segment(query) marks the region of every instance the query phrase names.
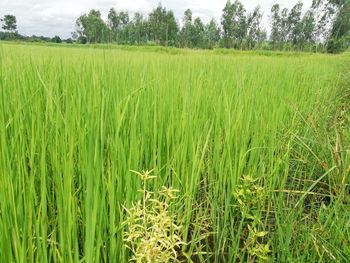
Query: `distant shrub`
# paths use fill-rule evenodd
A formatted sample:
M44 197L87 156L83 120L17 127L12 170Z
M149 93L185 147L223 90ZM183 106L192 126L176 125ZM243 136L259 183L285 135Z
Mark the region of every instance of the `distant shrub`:
M346 38L341 38L339 39L333 38L328 42L327 49L327 53L330 53L335 54L340 53L346 50L348 46L348 42L347 42Z
M72 44L73 42L74 41L70 38L69 38L65 40L65 43Z
M62 43L62 41L60 37L56 35L57 36L54 36L51 40L51 42L56 43Z
M77 43L80 44L86 44L87 42L87 38L84 36L79 36L77 39Z

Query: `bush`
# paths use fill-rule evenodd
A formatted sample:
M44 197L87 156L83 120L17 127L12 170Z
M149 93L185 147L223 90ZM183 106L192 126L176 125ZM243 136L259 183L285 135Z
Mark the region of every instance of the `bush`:
M340 53L346 50L347 46L347 42L345 37L339 39L333 38L328 42L327 47L327 53L331 53L335 54Z
M87 42L87 38L84 36L79 36L77 39L77 43L82 44L86 44Z
M62 41L60 37L56 35L57 36L54 36L51 40L51 42L56 43L62 43Z

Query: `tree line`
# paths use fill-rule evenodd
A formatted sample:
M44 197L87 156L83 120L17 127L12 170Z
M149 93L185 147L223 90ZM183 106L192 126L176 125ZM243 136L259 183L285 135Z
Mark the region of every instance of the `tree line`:
M223 8L220 23L212 18L207 24L203 22L200 17L194 17L190 9L186 10L181 21L177 21L173 12L160 4L146 15L137 12L132 16L126 11L117 11L114 7L109 10L107 21L103 21L100 10L93 9L87 13L80 16L76 21L76 30L72 34L73 40L81 44L90 43L112 43L130 45L159 45L186 48L195 48L210 49L220 47L246 50L259 49L282 50L317 51L333 53L338 53L349 47L350 39L350 0L315 0L305 13L303 13L303 4L300 0L291 9L283 8L278 4L274 4L269 15L270 25L270 32L269 36L262 22L263 15L260 5L249 12L239 0L233 2L229 0ZM2 19L4 32L0 33L0 39L9 38L25 38L16 32L16 17L8 15ZM63 41L56 35L53 39L33 36L34 39L59 43ZM71 44L72 38L65 41Z
M220 47L242 49L254 49L295 50L340 52L349 46L350 14L350 0L314 0L310 8L303 14L303 4L300 0L291 9L283 8L278 4L272 5L270 19L271 33L268 40L266 29L262 25L263 14L259 5L253 11L247 11L243 4L238 0L233 2L228 1L223 10L220 24L213 19L206 24L198 17L194 17L190 9L185 11L182 20L181 27L176 20L172 10L168 10L160 4L146 16L136 12L131 19L128 12L124 11L117 12L113 7L109 10L107 22L102 19L100 11L94 9L78 18L76 22L76 32L72 35L81 43L113 43L133 45L154 44L160 45L193 48L209 48Z

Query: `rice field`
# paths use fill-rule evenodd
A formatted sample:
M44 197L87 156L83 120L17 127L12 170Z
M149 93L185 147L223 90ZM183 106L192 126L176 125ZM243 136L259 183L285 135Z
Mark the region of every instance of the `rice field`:
M348 104L350 100L350 54L333 56L293 53L202 51L132 48L56 47L0 43L0 262L127 262L134 257L123 237L128 230L126 210L142 198L141 181L133 171L153 170L154 179L148 181L149 191L157 192L164 186L180 190L168 211L178 226L182 243L175 248L176 260L184 262L348 262L350 255L350 113Z

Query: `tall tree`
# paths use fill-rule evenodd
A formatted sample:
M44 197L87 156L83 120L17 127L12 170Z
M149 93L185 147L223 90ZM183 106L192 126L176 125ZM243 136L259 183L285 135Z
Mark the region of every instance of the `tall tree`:
M223 30L223 41L224 47L229 48L233 47L234 31L234 24L233 20L234 14L234 8L230 0L228 0L223 10L223 12L221 22Z
M312 12L314 13L315 23L315 30L316 42L318 43L322 43L326 42L329 38L330 34L330 28L335 15L335 11L333 7L328 6L328 3L322 3L316 0L313 4L311 8Z
M303 4L300 0L291 10L288 16L287 30L288 34L288 41L292 43L294 45L296 45L301 33L302 28L301 21L301 16L303 5Z
M129 25L130 21L128 12L126 12L122 11L118 13L114 8L111 8L108 15L108 24L110 31L110 40L116 41L118 43L124 44L129 42Z
M280 45L282 33L281 35L281 23L280 8L279 4L276 4L272 6L271 11L271 32L270 39L274 48L276 48Z
M290 30L289 25L289 12L288 8L283 8L280 15L280 40L279 38L280 43L280 47L282 47L284 43L286 43L288 40Z
M108 24L110 31L110 37L109 41L118 41L118 33L120 24L120 20L118 14L114 8L112 8L109 10L108 17Z
M210 49L214 47L219 43L220 39L220 29L215 19L211 19L209 23L206 25L205 30L205 36L206 48L208 48Z
M173 11L169 10L166 14L166 19L165 24L166 22L165 32L166 36L165 41L166 46L169 45L174 46L177 44L177 40L178 36L179 28L174 15Z
M233 37L235 41L236 48L240 48L244 39L246 38L247 30L246 11L243 5L240 1L236 0L233 4Z
M148 23L149 27L150 36L153 41L159 44L166 45L175 45L176 39L177 39L178 27L175 18L174 14L171 10L168 11L159 4L157 8L152 11L149 15Z
M147 27L146 22L143 17L141 13L136 12L131 23L130 28L129 40L131 44L138 44L138 45L146 42L147 40Z
M93 9L87 14L85 14L79 17L76 22L76 31L79 37L86 37L88 42L91 43L97 43L106 42L108 37L108 30L107 26L103 20L102 20L100 11Z
M193 30L192 17L192 11L189 9L187 9L184 13L183 21L183 25L180 36L181 40L181 46L184 47L192 47Z
M165 41L165 29L166 13L166 9L161 6L163 5L159 4L157 8L152 11L149 15L148 23L149 23L150 36L153 41L159 44L163 44Z
M350 0L338 0L334 2L338 9L336 18L332 26L330 37L327 48L327 51L331 53L337 53L342 51L349 46L350 38L349 40L350 28Z
M3 19L0 20L4 23L3 24L2 28L7 31L14 32L17 28L17 21L15 16L13 15L5 15Z
M318 42L324 42L327 48L327 52L335 53L340 51L346 47L347 37L349 33L350 29L350 0L314 0L312 7L315 13L315 22L316 26L315 34L318 36L317 39Z
M203 23L199 17L196 17L193 24L193 32L192 43L193 47L200 48L204 48L205 46L205 27Z
M130 20L129 13L126 11L122 11L120 12L119 13L120 26L119 39L120 37L119 42L122 44L128 44L129 42L129 34Z
M247 21L247 40L248 48L250 49L254 48L257 42L261 41L261 25L262 15L260 6L257 6L252 13L248 14Z
M128 12L124 11L121 11L118 16L119 16L120 25L119 38L119 42L123 44L127 44L129 41L129 24L130 20Z
M306 44L307 45L314 45L315 43L315 18L312 9L309 9L305 14L301 22L301 33L298 40L298 48L300 49L304 49Z

